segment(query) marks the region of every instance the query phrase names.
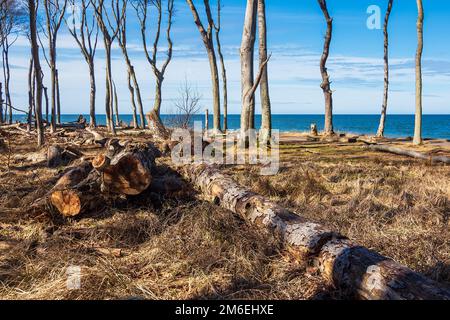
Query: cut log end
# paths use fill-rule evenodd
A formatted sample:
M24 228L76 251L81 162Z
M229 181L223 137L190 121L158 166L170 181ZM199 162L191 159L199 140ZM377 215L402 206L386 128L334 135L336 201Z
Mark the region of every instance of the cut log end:
M104 171L110 164L111 161L110 158L103 154L99 154L92 162L93 168L100 172Z
M108 167L104 170L103 183L107 188L111 192L119 193L127 195L137 195L141 193L149 187L152 179L151 173L147 166L145 166L141 160L132 154L129 154L124 156L114 165Z
M68 217L72 217L76 216L81 213L81 202L80 198L77 193L70 190L64 190L60 191L56 191L52 193L50 198L51 202L63 216Z

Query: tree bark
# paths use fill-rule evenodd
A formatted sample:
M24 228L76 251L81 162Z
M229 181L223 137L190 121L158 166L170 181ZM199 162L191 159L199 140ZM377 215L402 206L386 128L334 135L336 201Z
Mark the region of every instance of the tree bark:
M263 72L261 79L260 88L261 103L262 115L260 136L260 140L263 144L267 144L270 140L272 133L271 109L271 105L269 91L268 71L266 66ZM258 19L259 41L259 63L262 64L267 60L267 34L266 17L265 0L258 0Z
M329 75L327 70L326 65L328 59L330 46L332 38L333 21L328 12L326 0L318 0L320 6L325 18L327 24L327 28L326 32L323 52L320 63L320 71L322 76L322 80L321 87L323 91L325 99L325 127L324 131L325 135L334 135L333 120L333 106L332 91L330 87Z
M417 33L418 41L416 57L416 100L415 121L414 138L413 143L417 145L422 144L422 64L423 42L423 26L424 14L423 9L422 0L417 0L418 13L417 26Z
M250 91L254 84L254 68L253 64L254 56L254 49L257 13L257 0L247 0L247 4L245 16L243 33L240 51L241 63L241 90L242 100L241 123L241 134L245 135L248 130L253 127L252 125L253 121L252 118L254 107L254 91L252 94Z
M377 137L383 137L384 135L386 118L386 114L388 102L389 84L389 57L388 53L389 45L388 26L390 14L392 9L393 0L389 0L388 6L385 18L384 25L384 92L382 108L379 126L377 132Z
M119 113L119 106L117 93L117 89L114 80L113 82L113 87L114 105L115 112L116 118L115 116L116 126L119 127L121 126L121 123Z
M42 79L42 71L39 58L39 48L37 39L36 16L36 9L34 0L28 0L30 27L31 48L34 66L37 87L35 100L36 99L35 109L37 129L37 134L38 138L37 143L39 147L43 146L44 142L44 130L42 120L42 92L43 88Z
M214 167L202 164L185 166L182 170L183 175L195 185L206 199L240 216L250 222L274 232L283 241L287 248L296 258L313 262L317 269L327 281L350 296L363 299L450 299L450 291L439 284L422 276L392 260L351 242L341 235L327 229L316 223L311 222L265 198L240 186L227 176Z
M89 63L90 86L90 126L94 128L97 126L96 119L96 110L95 112L96 106L96 84L95 71L94 62L92 58Z
M217 7L217 24L215 28L216 30L215 34L216 36L217 49L219 57L221 68L222 81L223 99L223 130L227 132L228 126L228 104L227 73L225 65L224 58L222 51L221 43L220 39L221 23L221 2L222 1L218 0Z
M27 122L28 126L28 130L31 130L32 119L33 109L33 102L34 98L33 83L34 82L33 75L33 58L31 57L29 61L28 80L28 102L29 104L28 109ZM47 121L48 123L48 118Z
M57 111L56 109L57 114L57 118L56 120L58 125L61 124L61 107L60 90L59 73L57 69L56 69L55 73L56 91L56 99Z

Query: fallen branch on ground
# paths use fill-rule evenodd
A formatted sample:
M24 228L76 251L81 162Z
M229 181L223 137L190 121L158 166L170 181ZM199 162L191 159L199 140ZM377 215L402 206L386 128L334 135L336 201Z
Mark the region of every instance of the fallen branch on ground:
M369 145L368 148L372 150L391 153L404 156L412 157L417 159L426 160L430 161L432 163L436 163L440 162L443 163L450 164L450 157L442 156L436 156L423 153L411 150L406 150L399 148L391 146L383 145L378 145L374 144L376 145Z

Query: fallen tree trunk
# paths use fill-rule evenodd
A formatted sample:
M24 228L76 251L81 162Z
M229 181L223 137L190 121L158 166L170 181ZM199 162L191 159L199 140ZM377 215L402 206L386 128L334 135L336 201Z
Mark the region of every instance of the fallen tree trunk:
M181 168L183 175L195 185L207 199L241 216L248 221L267 228L274 232L283 240L290 252L294 253L299 259L307 259L312 260L325 279L338 288L345 291L348 295L363 299L450 299L450 291L439 284L391 260L365 248L352 243L344 237L317 224L309 221L259 195L252 192L240 186L229 177L221 173L219 169L202 164L198 165L192 164Z
M80 165L71 169L62 176L50 192L50 201L63 216L68 217L76 216L84 211L93 209L99 205L100 193L100 175L95 171L94 171L91 163L85 161Z
M391 146L385 145L379 145L373 144L375 145L369 145L368 148L372 150L391 153L415 158L418 159L431 161L429 162L434 163L439 163L439 162L443 163L450 164L450 157L442 156L435 156L411 150L406 150L399 148Z
M152 179L152 169L155 165L155 159L159 156L159 152L153 145L144 143L140 144L131 144L126 142L121 145L117 139L111 139L108 144L108 150L106 154L102 154L96 157L92 163L94 168L102 174L102 191L127 195L137 195L141 193L150 186Z

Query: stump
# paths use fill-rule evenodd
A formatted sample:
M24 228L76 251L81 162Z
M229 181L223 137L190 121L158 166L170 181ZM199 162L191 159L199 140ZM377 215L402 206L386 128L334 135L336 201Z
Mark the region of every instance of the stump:
M312 125L311 123L310 130L310 134L313 136L317 136L318 134L317 124L313 123Z

